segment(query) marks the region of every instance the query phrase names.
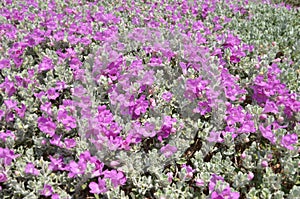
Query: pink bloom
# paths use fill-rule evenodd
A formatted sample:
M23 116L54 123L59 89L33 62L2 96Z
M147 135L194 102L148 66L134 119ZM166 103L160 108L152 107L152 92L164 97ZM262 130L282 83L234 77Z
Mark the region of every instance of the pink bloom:
M11 110L16 108L18 103L16 101L12 100L4 100L4 104L5 104L7 110Z
M0 183L5 182L7 181L7 177L6 174L1 171L0 174Z
M3 164L5 165L9 165L7 166L11 165L12 160L17 159L15 158L19 157L19 155L15 155L13 150L11 150L7 148L0 148L0 159L3 159L3 161L0 161L1 162L5 163Z
M162 95L162 97L165 101L170 102L172 98L172 93L170 92L164 92Z
M38 118L38 126L41 131L45 133L50 135L51 137L54 136L56 128L56 124L53 122L51 118L46 118L42 116Z
M104 171L104 177L106 178L110 178L112 183L115 188L119 185L124 185L126 182L126 178L123 172L115 170L111 170L113 171Z
M44 57L42 61L39 65L38 69L39 73L43 71L45 71L49 70L54 69L54 66L51 59L47 57Z
M183 168L185 169L186 173L185 179L186 178L192 178L193 176L193 174L195 170L193 169L192 168L190 165L183 164L182 167Z
M64 170L64 166L65 166L63 162L63 158L62 156L58 158L57 159L53 157L50 155L49 157L51 162L50 163L48 167L48 169L53 170L51 171Z
M6 130L6 132L0 132L0 139L4 142L6 142L6 138L8 137L12 137L14 140L16 138L14 134L9 130Z
M77 177L75 176L84 174L87 166L85 162L81 161L80 160L77 164L75 161L71 161L68 166L69 173L68 176L70 178Z
M47 197L52 195L53 193L53 189L51 185L45 184L43 190L41 191L41 195L46 196Z
M6 68L10 68L10 63L8 59L3 59L1 60L0 61L0 70Z
M254 174L251 172L249 172L247 177L250 182L254 177Z
M65 140L65 144L66 148L74 148L76 145L76 141L72 138L70 139L66 138Z
M173 173L172 172L168 172L167 174L168 178L168 182L171 183L173 178Z
M50 116L52 115L52 108L51 110L52 103L51 102L47 102L43 104L42 104L40 108L40 109L46 113Z
M23 104L22 103L21 108L16 107L15 110L19 117L22 118L25 116L26 108L27 107Z
M25 168L25 172L26 174L39 175L39 170L34 167L36 166L32 163L27 163L26 167Z
M278 109L277 105L273 102L269 100L267 100L265 105L263 113L272 113L276 114L278 113Z
M98 183L93 182L92 181L89 185L90 190L91 188L90 193L98 194L107 192L106 184L105 180L104 180L99 177L98 179Z
M281 145L286 148L290 150L294 150L296 148L290 145L295 144L298 142L298 135L294 133L295 134L288 134L282 137L281 141Z
M270 125L265 128L262 124L261 126L260 124L259 129L261 132L263 137L267 139L273 144L275 144L276 140L277 140L274 134L271 129L271 125Z
M210 142L217 142L221 143L225 140L219 136L223 133L222 132L218 132L212 131L210 132L210 136L206 139Z
M168 144L167 145L162 147L160 150L161 154L162 152L166 158L168 158L172 156L174 152L175 153L177 150L178 149L174 146L172 146Z
M59 97L59 93L57 93L55 88L50 88L47 92L47 96L49 100L54 100L58 98Z
M51 198L52 199L60 199L60 198L59 194L56 194L56 193L52 195Z
M211 199L221 199L225 198L232 199L239 199L240 195L238 192L231 192L231 191L229 186L227 187L220 193L219 193L216 191L213 192L211 196Z
M261 166L265 168L268 167L268 162L265 160L264 159L261 163Z
M53 138L50 140L50 144L60 147L64 146L63 145L61 141L61 139L62 135L58 136L59 135L55 134L51 137Z
M217 181L221 180L220 181L224 182L224 178L215 174L212 174L212 176L209 183L209 189L210 191L214 190L215 187L217 182Z
M201 187L199 186L204 186L204 181L202 179L198 179L194 182L196 182L196 186Z

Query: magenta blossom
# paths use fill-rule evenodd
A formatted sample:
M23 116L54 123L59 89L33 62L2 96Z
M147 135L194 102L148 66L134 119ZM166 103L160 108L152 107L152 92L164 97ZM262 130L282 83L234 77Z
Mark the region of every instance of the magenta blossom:
M38 126L41 131L51 136L51 137L54 136L56 128L56 124L53 122L51 118L46 118L42 116L38 118Z
M5 173L2 171L0 173L0 183L5 182L7 181L7 177Z
M126 182L126 178L123 172L115 170L111 170L113 171L104 171L104 177L106 178L110 178L112 183L115 188L119 185L124 185Z
M77 177L75 176L80 175L84 174L87 167L87 166L86 162L80 161L77 163L75 161L71 161L68 166L69 173L68 176L70 178Z
M89 185L90 190L91 188L90 193L99 194L107 192L106 184L105 180L104 180L99 177L98 179L98 183L94 182L91 182Z
M276 140L277 140L274 134L271 129L271 125L270 125L265 128L262 124L261 126L260 124L259 129L261 132L263 137L267 139L273 144L275 144Z
M36 176L40 174L38 173L40 173L38 169L36 169L34 164L32 163L27 163L26 167L25 168L25 173L28 174L36 175Z
M53 193L53 189L51 185L45 184L43 190L41 191L41 195L46 196L47 197L52 195Z
M281 141L281 145L286 148L290 150L294 150L295 148L295 147L290 145L295 144L298 142L298 135L294 133L295 134L288 134L282 137Z
M166 158L168 158L172 156L177 150L178 149L174 146L172 146L168 144L167 145L162 147L160 150L161 154L162 152Z
M39 65L38 70L40 72L49 70L54 69L54 66L51 59L47 57L44 57L42 61Z
M170 102L172 98L172 93L170 92L166 92L162 94L162 97L165 101Z
M228 186L220 193L219 193L216 191L212 192L211 199L226 199L224 198L229 199L239 199L240 195L238 192L231 192L230 187Z

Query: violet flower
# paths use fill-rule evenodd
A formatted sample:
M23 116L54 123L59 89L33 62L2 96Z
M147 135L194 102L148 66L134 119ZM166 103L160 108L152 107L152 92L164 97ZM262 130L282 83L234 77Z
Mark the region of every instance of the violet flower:
M172 156L177 150L178 149L174 146L172 146L168 144L167 145L162 147L160 150L161 154L162 152L166 158L168 158Z
M41 195L46 196L47 197L52 195L53 193L53 189L51 185L47 184L45 184L43 190L41 191Z
M91 182L89 185L90 190L91 188L90 193L99 194L107 192L106 184L105 180L104 180L99 177L98 179L98 183L94 182Z
M54 136L56 128L56 124L53 122L51 118L46 118L43 116L38 118L38 128L43 132L51 136L51 137Z
M36 169L34 164L32 163L27 163L26 167L25 168L25 173L28 174L36 175L36 176L40 174L38 173L40 173L38 169Z
M288 134L283 136L281 140L281 145L286 148L290 150L294 150L295 148L295 147L290 145L295 144L298 142L298 135L294 133L295 134Z
M126 182L126 178L123 172L115 170L110 170L112 171L104 171L104 177L106 178L110 178L112 183L115 188L120 185L124 185Z

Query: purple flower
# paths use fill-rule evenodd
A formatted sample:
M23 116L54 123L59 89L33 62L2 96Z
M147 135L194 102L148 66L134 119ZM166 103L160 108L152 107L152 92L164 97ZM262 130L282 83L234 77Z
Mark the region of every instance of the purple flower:
M58 136L59 135L55 134L51 137L53 138L50 140L50 144L60 147L62 147L62 144L61 139L62 135Z
M5 68L10 68L10 61L7 59L4 59L0 60L0 70L4 69Z
M251 172L249 172L247 176L248 180L250 181L254 178L254 174Z
M145 99L145 95L143 95L137 100L136 100L134 108L133 117L134 118L135 118L141 115L142 114L146 113L147 109L149 105L149 102Z
M272 113L277 114L278 112L278 108L277 106L273 101L267 100L265 105L263 113Z
M21 108L16 107L15 110L19 117L22 118L25 116L26 108L27 107L23 104L22 103Z
M170 117L172 116L164 116L164 121L163 125L160 130L157 134L158 135L158 139L161 143L162 141L162 139L167 138L171 133L175 133L176 131L176 130L173 126L173 124L177 122L177 119L175 118Z
M178 149L174 146L172 146L168 144L167 145L162 147L160 150L161 154L162 152L166 158L168 158L172 156L174 152L175 153L177 150Z
M63 156L60 156L60 157L56 159L54 156L53 158L50 154L49 158L51 162L50 163L48 167L48 169L52 170L53 171L61 170L65 170L64 168L65 166L63 162Z
M47 197L52 195L53 193L53 189L51 185L45 184L43 190L41 191L41 195L46 196Z
M246 121L245 121L239 129L239 131L238 129L239 133L251 133L249 132L255 133L256 131L254 122L250 120Z
M105 180L104 180L99 177L98 179L98 183L94 182L91 182L89 185L90 190L91 188L90 193L98 194L107 192L106 184Z
M193 174L195 170L193 169L192 168L190 165L183 164L182 167L183 168L185 169L186 175L184 178L192 178L193 176Z
M210 136L206 139L210 142L216 142L221 143L225 140L219 136L223 133L222 132L218 132L212 131L210 132Z
M7 110L11 110L16 108L18 103L16 101L12 100L4 100L4 104L5 104Z
M47 92L47 96L49 100L54 100L58 98L59 97L59 93L57 93L55 88L50 88Z
M265 160L264 159L261 163L261 166L265 168L268 167L268 162Z
M209 183L209 190L212 191L213 191L216 185L217 181L219 181L219 180L223 182L224 182L224 178L215 174L212 174L212 176Z
M239 199L240 195L238 192L231 192L230 187L228 186L220 193L219 193L215 191L213 193L212 192L211 199L225 199L223 198L230 199Z
M7 166L11 165L12 160L16 159L15 158L19 157L19 155L15 155L13 150L11 150L7 148L0 148L0 158L3 159L4 163L4 165L9 165Z
M170 102L172 98L172 93L170 92L164 92L162 95L162 97L165 101Z
M168 172L167 174L168 178L168 182L171 183L173 178L173 173L172 172Z
M5 173L4 172L0 172L0 183L5 182L7 181L7 177Z
M2 142L6 142L6 138L8 137L12 137L14 140L16 138L14 134L9 130L6 130L6 132L0 132L0 139L4 141Z
M49 70L54 69L54 66L51 59L47 57L44 57L42 61L39 65L38 69L39 73L43 71L45 71Z
M201 115L205 115L206 113L211 112L212 109L211 108L208 102L204 101L204 102L201 101L199 102L198 103L197 109L196 107L193 111L195 113L200 113Z
M51 118L46 118L43 116L38 118L38 128L43 132L50 135L51 137L54 136L56 128L56 124L53 122Z
M93 175L93 177L97 177L103 174L104 163L100 162L100 160L98 160L94 161L94 163L95 167L92 173Z
M204 186L204 181L201 179L197 179L195 180L196 186L200 187Z
M64 141L66 148L71 149L69 148L74 148L76 146L76 142L75 139L71 138L72 139L66 138Z
M76 119L71 116L69 116L66 110L62 110L62 109L58 111L58 113L57 120L62 123L63 123L64 126L67 131L72 130L70 129L76 128L77 124L76 126Z
M106 178L110 178L112 183L115 188L119 185L124 185L126 182L126 177L125 177L123 172L115 170L111 170L113 171L104 171L104 177Z
M5 77L5 81L4 82L0 84L0 88L5 89L6 94L7 92L8 97L11 97L16 91L15 87L14 86L14 82L9 80L8 77Z
M46 113L51 116L52 114L52 108L51 110L52 103L51 102L47 102L43 104L42 104L40 108L40 109Z
M68 168L69 172L68 177L71 178L78 176L76 175L81 175L85 173L86 167L87 167L86 162L80 161L77 163L75 161L71 161L68 165Z
M259 126L259 130L261 131L263 137L267 139L273 144L275 144L276 140L277 140L271 129L271 125L270 125L265 128L262 124Z
M294 150L295 148L295 147L290 145L295 144L298 142L298 135L294 133L295 134L288 134L282 137L281 141L281 145L286 148L290 150Z
M36 166L32 163L27 163L26 167L25 168L25 172L26 174L39 175L39 170L34 167Z
M57 193L53 194L52 193L51 199L60 199L60 198L59 194L55 194Z

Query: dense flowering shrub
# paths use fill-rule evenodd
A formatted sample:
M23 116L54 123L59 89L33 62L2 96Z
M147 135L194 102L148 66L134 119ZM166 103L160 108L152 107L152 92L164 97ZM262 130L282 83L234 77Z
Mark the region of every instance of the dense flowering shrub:
M283 4L273 4L269 1L237 1L233 0L185 1L94 1L78 0L62 1L48 0L44 1L26 0L18 1L4 0L0 6L0 198L50 198L54 199L85 198L258 198L296 198L300 196L299 159L300 106L299 89L300 61L299 8Z

